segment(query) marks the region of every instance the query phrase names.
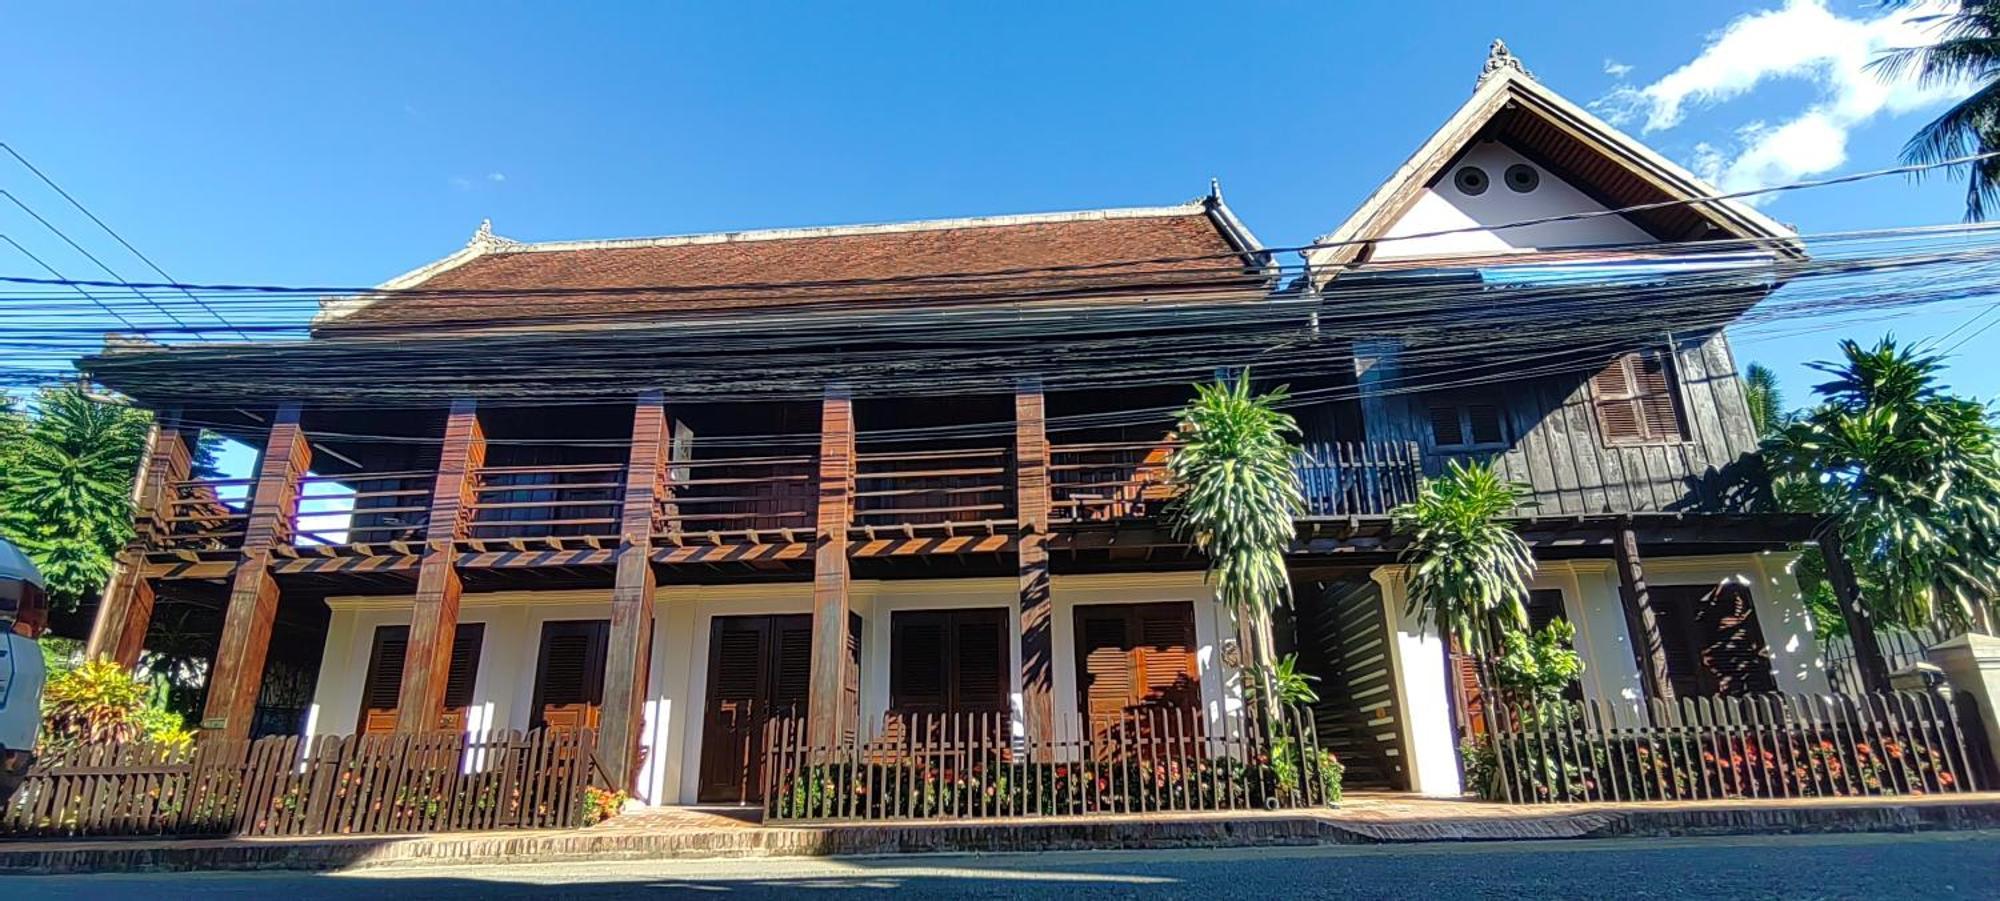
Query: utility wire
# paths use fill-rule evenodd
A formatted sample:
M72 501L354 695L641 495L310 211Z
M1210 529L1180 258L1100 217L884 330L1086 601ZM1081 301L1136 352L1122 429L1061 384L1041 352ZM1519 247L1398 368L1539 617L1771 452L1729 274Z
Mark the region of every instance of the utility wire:
M187 324L164 306L120 276L113 269L28 205L11 192L0 188L0 195L6 198L112 277L149 303L182 329L188 329Z
M71 287L79 294L90 300L97 306L130 329L138 328L132 321L81 286L73 284ZM4 240L18 251L59 279L64 277L49 264L14 240L11 236L0 234L0 240Z

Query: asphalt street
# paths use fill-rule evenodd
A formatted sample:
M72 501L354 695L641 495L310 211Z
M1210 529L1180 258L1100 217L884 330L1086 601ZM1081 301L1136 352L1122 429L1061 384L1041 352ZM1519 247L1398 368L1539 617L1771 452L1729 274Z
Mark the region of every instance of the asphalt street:
M1801 836L1254 849L1052 853L1013 855L577 863L373 870L347 874L251 873L157 874L33 877L0 875L0 898L45 900L110 898L281 899L592 898L716 895L749 898L837 897L1020 898L1098 897L1235 899L1364 898L1456 899L1497 897L1574 898L2000 898L2000 832L1905 835Z

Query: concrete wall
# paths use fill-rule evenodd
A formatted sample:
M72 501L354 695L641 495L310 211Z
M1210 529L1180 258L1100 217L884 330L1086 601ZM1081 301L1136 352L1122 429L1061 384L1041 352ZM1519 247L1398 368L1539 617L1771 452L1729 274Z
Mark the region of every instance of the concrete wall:
M641 741L646 753L635 795L651 803L690 803L695 799L712 621L716 616L811 613L810 583L715 586L662 586L655 596L655 635ZM1216 604L1200 573L1055 576L1052 582L1055 710L1064 733L1075 727L1077 680L1073 640L1073 611L1077 604L1187 601L1194 604L1198 666L1205 714L1213 727L1226 727L1241 713L1238 672L1223 663L1225 639L1235 634L1228 613ZM607 591L470 593L461 600L460 621L486 623L468 730L527 728L543 621L609 618ZM863 726L877 729L889 704L889 616L897 610L985 607L1009 608L1012 690L1019 710L1020 657L1015 578L853 582L851 608L863 618L861 704ZM321 673L307 723L312 734L352 734L374 633L377 626L408 624L409 598L334 598Z
M1425 234L1513 222L1578 212L1605 210L1601 204L1504 145L1492 141L1476 144L1444 173L1439 183L1426 189L1409 211L1386 231L1385 237ZM1403 240L1383 240L1377 247L1375 259L1385 259L1615 244L1650 243L1655 239L1626 219L1608 216L1578 221L1550 223L1494 232L1480 231ZM1531 165L1541 176L1538 188L1526 193L1517 192L1503 183L1505 170L1517 164ZM1485 191L1475 196L1465 194L1454 184L1455 172L1469 165L1482 169L1491 181Z

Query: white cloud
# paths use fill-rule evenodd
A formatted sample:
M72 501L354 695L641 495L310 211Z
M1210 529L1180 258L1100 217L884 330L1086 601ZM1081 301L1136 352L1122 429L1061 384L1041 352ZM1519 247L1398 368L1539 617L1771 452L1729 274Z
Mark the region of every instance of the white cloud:
M1781 7L1740 16L1713 35L1695 58L1645 87L1619 87L1593 105L1618 124L1640 121L1643 133L1681 126L1689 110L1720 106L1748 95L1767 82L1797 79L1817 86L1821 92L1806 107L1773 126L1760 121L1739 128L1730 143L1697 143L1691 167L1728 192L1785 183L1835 169L1845 163L1848 134L1881 115L1895 116L1963 95L1965 85L1920 87L1908 79L1886 80L1867 67L1883 50L1931 43L1933 26L1912 20L1938 11L1929 3L1888 10L1875 17L1845 17L1828 9L1822 0L1787 0Z
M496 183L501 183L507 181L507 176L501 172L495 171L487 174L486 178L489 182Z
M460 176L453 176L448 179L449 185L455 189L461 191L467 191L471 189L473 185L470 179Z
M1623 79L1633 71L1633 66L1607 58L1603 65L1603 72L1615 79Z

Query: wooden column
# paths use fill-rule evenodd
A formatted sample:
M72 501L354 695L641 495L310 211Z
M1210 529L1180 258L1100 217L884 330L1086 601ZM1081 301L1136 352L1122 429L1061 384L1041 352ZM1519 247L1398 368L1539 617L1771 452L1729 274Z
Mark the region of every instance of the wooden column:
M1628 520L1620 526L1616 535L1615 547L1622 599L1636 662L1649 697L1671 703L1675 698L1668 668L1663 637L1645 578L1636 534Z
M848 537L853 498L855 431L851 399L845 389L829 387L823 400L816 529L813 630L808 711L811 742L823 747L837 744L850 720L858 719L858 711L846 711L845 676L848 656L849 580Z
M1019 611L1022 678L1021 718L1029 744L1053 739L1053 656L1051 582L1047 542L1051 502L1049 480L1049 448L1045 427L1045 399L1040 379L1024 379L1017 386L1015 397L1016 435L1016 515L1018 523Z
M154 599L152 587L144 575L145 555L163 531L156 518L164 514L175 483L191 478L193 448L180 427L178 411L161 411L149 431L145 455L135 478L132 495L135 532L117 557L113 574L103 593L87 646L88 658L108 657L128 669L136 664L149 628Z
M1855 662L1865 691L1872 692L1890 691L1889 673L1873 623L1873 617L1866 607L1841 537L1836 529L1829 527L1817 540L1826 564L1828 580L1833 590L1855 654Z
M636 773L644 702L647 694L654 611L655 576L650 557L658 507L664 493L662 482L671 442L670 426L662 395L649 391L637 400L623 494L619 545L616 558L599 745L611 778L626 780L617 787L631 789Z
M398 700L397 731L409 733L434 732L440 727L462 589L456 566L456 541L463 536L478 468L484 463L485 443L474 399L454 400L447 415L426 530L425 552L419 570Z
M254 486L239 561L235 569L222 630L211 671L202 727L204 732L226 738L247 738L253 718L280 592L270 572L272 549L290 540L301 480L310 467L311 449L300 425L302 408L296 401L280 405L272 423Z

